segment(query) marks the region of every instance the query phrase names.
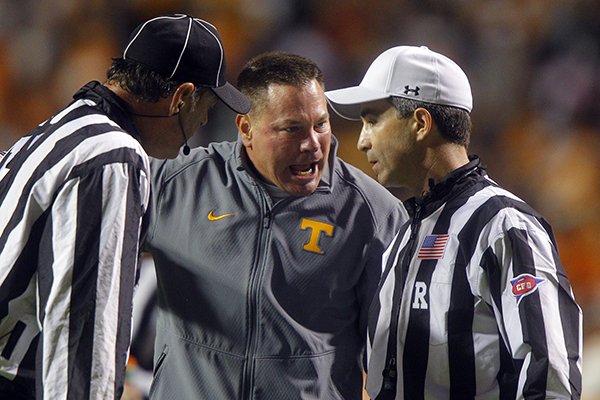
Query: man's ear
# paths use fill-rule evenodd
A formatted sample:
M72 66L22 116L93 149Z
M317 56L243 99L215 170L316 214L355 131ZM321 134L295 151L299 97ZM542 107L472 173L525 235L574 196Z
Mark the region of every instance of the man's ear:
M238 129L239 134L245 147L252 148L252 128L250 119L248 115L237 114L235 122Z
M416 141L422 141L426 139L429 135L433 128L433 119L429 111L424 108L420 107L414 111L413 116L413 125L415 129L415 137Z
M169 107L169 115L174 115L180 112L182 108L186 106L186 105L191 106L191 97L195 89L194 83L187 82L180 85L175 91L172 97Z

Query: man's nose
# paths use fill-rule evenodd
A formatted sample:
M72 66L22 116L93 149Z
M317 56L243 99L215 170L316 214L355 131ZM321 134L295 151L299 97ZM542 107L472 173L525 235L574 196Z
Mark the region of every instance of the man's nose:
M319 150L320 148L320 144L318 138L318 133L311 129L311 130L305 139L302 141L301 146L301 151L304 152L315 152Z
M357 149L360 151L366 152L370 147L370 142L368 138L368 134L366 133L364 127L361 131L359 138L357 142Z

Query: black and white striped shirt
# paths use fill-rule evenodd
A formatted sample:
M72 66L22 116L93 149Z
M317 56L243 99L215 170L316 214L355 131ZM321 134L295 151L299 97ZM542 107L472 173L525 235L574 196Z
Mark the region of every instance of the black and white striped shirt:
M29 393L35 390L38 399L118 399L121 395L131 329L132 298L139 257L139 241L144 230L142 222L149 200L149 162L145 152L134 136L129 121L116 96L94 81L81 89L69 106L18 141L0 161L0 394L24 389Z
M477 158L436 186L424 197L406 202L412 219L404 226L383 256L383 277L371 309L369 324L368 369L367 390L373 399L456 399L579 398L581 393L582 347L582 315L558 256L556 245L549 225L521 200L491 181L480 166Z

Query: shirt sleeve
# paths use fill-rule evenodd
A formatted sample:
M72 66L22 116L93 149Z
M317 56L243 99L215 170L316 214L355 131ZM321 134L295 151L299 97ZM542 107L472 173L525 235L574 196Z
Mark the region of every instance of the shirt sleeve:
M162 194L165 172L168 166L168 160L165 160L150 158L150 165L151 175L150 177L152 190L150 200L150 205L148 215L148 233L145 241L143 245L143 251L150 251L156 228L157 214L160 210L160 198Z
M557 249L551 231L536 219L525 215L520 215L518 223L511 222L510 227L494 241L491 248L502 272L497 284L492 281L490 286L495 303L494 308L501 333L506 343L518 375L517 397L564 398L579 398L581 391L581 373L582 313L576 302L564 269L559 259Z
M70 398L87 399L120 399L122 391L131 330L132 300L139 259L139 241L143 234L142 220L148 205L150 190L147 169L142 163L117 162L89 169L68 179L55 197L46 236L49 240L41 246L50 255L51 274L38 276L42 308L38 312L42 328L37 360L38 366L38 392L41 384L44 399L63 398L67 392Z
M399 201L394 207L390 207L389 214L384 217L374 233L373 238L369 243L368 247L365 252L363 273L359 281L358 294L360 305L360 312L359 323L360 331L363 335L363 343L371 345L368 339L368 326L375 328L368 323L369 311L380 281L385 264L382 265L382 259L384 254L400 228L408 219L404 206ZM365 351L363 358L363 369L367 371L367 355Z

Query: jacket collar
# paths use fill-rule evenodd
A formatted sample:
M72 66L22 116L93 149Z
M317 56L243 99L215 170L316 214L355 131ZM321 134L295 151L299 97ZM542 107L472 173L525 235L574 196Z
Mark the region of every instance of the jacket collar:
M437 209L444 203L462 193L466 193L467 189L476 183L481 181L481 178L486 175L485 168L481 163L479 157L475 155L469 156L470 161L466 164L448 174L443 180L437 183L430 181L430 190L419 197L414 197L407 200L404 203L409 213L413 216L417 207L421 208L424 216L428 215Z
M73 95L74 100L85 99L93 101L98 109L116 123L124 130L139 141L140 136L127 110L126 103L110 90L97 81L91 81Z

